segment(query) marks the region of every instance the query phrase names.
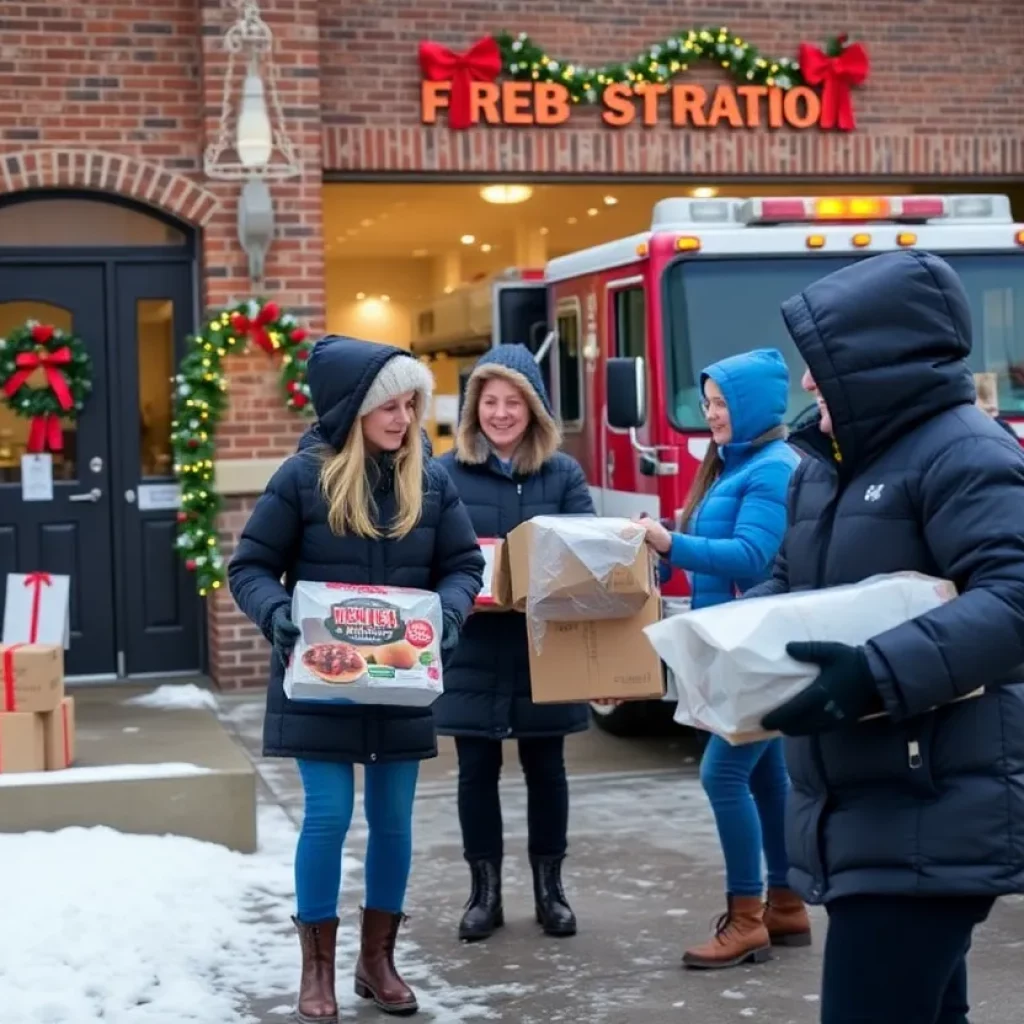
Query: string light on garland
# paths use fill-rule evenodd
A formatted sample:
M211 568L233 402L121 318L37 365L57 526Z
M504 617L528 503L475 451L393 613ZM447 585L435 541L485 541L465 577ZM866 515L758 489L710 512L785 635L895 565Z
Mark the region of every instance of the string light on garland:
M195 573L198 592L202 597L224 585L225 569L219 546L216 523L221 504L214 482L215 432L229 401L223 362L230 355L242 355L252 344L280 360L279 385L286 407L300 415L310 415L312 409L305 366L313 346L306 330L289 314L282 312L276 303L252 299L212 317L201 332L188 338L188 351L173 379L175 414L170 428L175 473L180 483L181 495L176 546L188 570Z
M769 86L785 90L805 84L798 61L787 57L776 58L766 57L740 36L722 26L695 29L678 33L648 47L633 60L594 67L553 59L524 32L513 34L506 32L494 36L500 49L505 73L513 79L562 84L568 91L574 103L593 104L598 102L604 89L611 84L626 83L642 88L645 84L663 85L688 70L697 61L711 62L726 70L742 83ZM844 42L838 37L829 43L829 54L836 57Z

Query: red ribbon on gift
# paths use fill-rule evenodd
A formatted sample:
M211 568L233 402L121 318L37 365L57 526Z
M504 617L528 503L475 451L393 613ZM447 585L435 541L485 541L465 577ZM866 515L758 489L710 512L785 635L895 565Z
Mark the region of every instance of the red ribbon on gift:
M16 712L17 706L15 684L15 673L14 654L24 644L16 643L5 648L3 652L2 667L4 702L3 707L6 712Z
M830 56L812 44L804 43L799 46L798 58L802 74L806 82L813 86L822 85L820 128L851 131L856 125L851 96L851 89L867 80L870 68L867 50L859 43L844 48L838 56Z
M29 643L37 643L38 635L42 587L52 585L52 580L50 574L45 572L33 572L25 575L24 587L34 586L32 599L29 634Z
M251 319L243 314L235 312L231 317L231 323L237 333L248 336L250 342L261 348L269 354L273 354L275 347L265 326L277 320L280 314L278 306L274 303L267 303L259 312L255 318Z
M15 362L18 369L4 384L3 389L8 398L13 397L35 371L41 367L44 371L48 385L63 410L70 410L74 402L67 381L60 368L73 360L69 347L63 346L51 352L41 348L31 352L21 352L16 357ZM63 434L59 417L52 412L32 417L26 451L33 454L47 450L61 451L63 447Z
M456 53L439 44L432 42L422 42L419 47L419 61L423 75L428 81L451 82L448 119L450 128L458 131L471 126L471 82L494 82L502 70L502 59L499 46L493 37L484 37L463 53Z

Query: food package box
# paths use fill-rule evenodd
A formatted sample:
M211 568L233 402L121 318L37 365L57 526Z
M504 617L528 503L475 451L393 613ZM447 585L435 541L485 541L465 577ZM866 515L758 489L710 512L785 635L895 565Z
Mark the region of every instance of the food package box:
M475 602L474 607L476 611L507 611L512 609L511 584L509 570L508 547L502 539L479 539L480 548L485 560L483 587Z
M0 646L0 712L48 712L58 707L64 695L64 651L60 646L45 644L14 644Z
M285 674L284 689L289 700L423 707L431 705L442 692L441 642L444 622L440 600L434 593L414 589L299 581L294 587L291 616L301 633Z
M75 702L73 696L65 696L56 710L40 714L43 724L45 755L45 770L50 771L61 770L69 767L74 763L76 734L75 725Z
M0 713L0 774L35 772L44 770L45 761L44 752L44 727L42 715L30 712Z
M532 699L537 704L582 702L604 698L660 700L664 694L664 676L660 658L643 638L643 629L659 619L661 600L653 594L638 613L628 618L620 619L545 623L545 635L539 651L530 638L529 661ZM532 627L527 619L528 634Z
M898 573L872 577L856 584L738 601L672 616L647 626L643 632L668 667L679 692L675 721L719 735L735 745L770 737L760 726L761 719L809 686L819 674L819 666L794 660L786 652L787 643L797 641L829 641L858 646L877 635L928 612L957 596L954 585L946 581L914 573Z
M586 516L537 516L514 529L508 537L513 604L524 607L538 647L543 641L544 623L620 619L632 618L644 609L650 597L657 593L654 566L643 528L627 519Z

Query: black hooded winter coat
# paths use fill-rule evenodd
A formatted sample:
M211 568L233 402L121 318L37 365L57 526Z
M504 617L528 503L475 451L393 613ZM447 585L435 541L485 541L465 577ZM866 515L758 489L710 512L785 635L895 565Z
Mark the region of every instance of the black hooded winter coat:
M789 528L771 580L748 592L748 597L850 584L878 574L909 570L951 580L961 595L939 609L871 638L865 652L888 716L811 737L785 741L792 783L787 826L791 885L814 904L856 894L995 895L1024 891L1024 618L1024 456L1017 442L974 405L976 391L966 361L971 349L970 311L965 291L950 265L930 254L905 251L864 260L819 280L782 306L786 326L829 408L840 461L815 423L793 438L807 454L795 473L789 500ZM982 685L985 695L956 702Z
M357 412L378 371L392 358L412 358L402 349L330 336L317 343L309 360L308 379L318 425L272 477L244 528L228 571L230 590L241 609L270 640L273 611L290 605L290 594L297 580L397 586L437 591L446 612L454 615L461 626L482 586L483 559L468 514L445 471L432 459L425 459L423 510L419 524L401 540L335 536L327 523L327 506L319 487L319 439L339 451L352 429L359 429ZM283 669L272 655L264 732L264 755L358 763L424 759L437 755L432 709L353 705L335 706L287 700L283 690ZM380 525L392 521L396 511L392 477L386 466L369 468L377 482L374 492Z

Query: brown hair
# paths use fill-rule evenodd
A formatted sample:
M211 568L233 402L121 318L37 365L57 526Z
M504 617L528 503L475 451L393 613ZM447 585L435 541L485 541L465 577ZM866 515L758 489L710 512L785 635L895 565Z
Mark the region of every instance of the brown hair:
M708 448L697 472L683 507L676 514L674 527L679 532L685 532L693 515L721 474L723 465L718 446L714 440L709 440ZM762 447L775 440L785 440L788 435L788 429L784 424L770 429L757 437L751 443L754 448Z

